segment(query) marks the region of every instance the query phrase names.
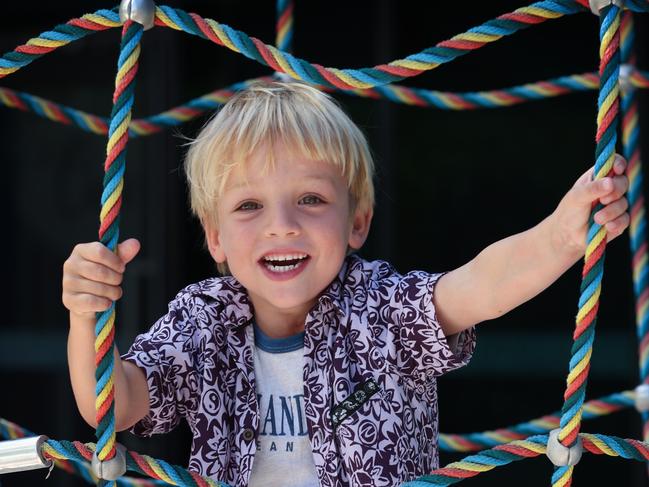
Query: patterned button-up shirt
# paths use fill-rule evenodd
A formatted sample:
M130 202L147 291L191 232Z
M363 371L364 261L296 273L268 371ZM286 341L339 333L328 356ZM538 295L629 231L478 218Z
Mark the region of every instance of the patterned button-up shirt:
M305 414L317 474L322 487L356 486L394 486L427 473L438 466L437 438L438 434L436 377L467 363L475 346L473 329L458 335L452 351L437 321L432 300L435 284L441 275L415 271L400 276L386 261L368 262L354 255L347 258L338 276L320 296L305 320L303 381ZM193 434L189 469L237 487L246 487L251 472L260 421L255 386L251 303L243 286L231 276L209 279L187 287L169 304L169 312L146 333L137 337L125 358L142 368L147 376L150 398L150 413L132 428L140 436L168 432L185 418Z

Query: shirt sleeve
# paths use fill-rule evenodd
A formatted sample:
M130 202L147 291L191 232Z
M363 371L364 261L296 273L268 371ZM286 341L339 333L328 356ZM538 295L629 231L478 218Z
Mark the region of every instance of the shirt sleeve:
M195 345L193 341L195 325L191 312L191 297L178 295L169 305L168 313L157 321L148 332L137 336L132 346L122 359L133 363L145 373L149 391L149 413L130 429L136 435L147 436L169 432L178 425L180 421L193 407L193 403L198 396L198 388L195 367Z
M414 271L400 277L391 296L390 306L396 341L395 354L396 364L404 376L416 380L424 380L439 376L467 364L472 356L475 346L475 329L471 328L452 336L446 337L440 326L433 301L436 283L443 274L431 274L420 271Z

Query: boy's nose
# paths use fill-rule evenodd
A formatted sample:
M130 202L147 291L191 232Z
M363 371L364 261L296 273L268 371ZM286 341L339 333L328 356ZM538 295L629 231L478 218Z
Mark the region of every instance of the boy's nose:
M295 236L300 235L301 228L294 212L286 208L276 208L269 212L269 219L266 230L266 235L272 237Z

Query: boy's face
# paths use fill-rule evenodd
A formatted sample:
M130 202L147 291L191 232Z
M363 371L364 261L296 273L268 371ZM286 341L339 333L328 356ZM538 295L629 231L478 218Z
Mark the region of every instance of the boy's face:
M235 168L229 176L217 209L218 228L206 228L209 249L214 259L220 263L227 261L230 271L249 292L258 320L278 315L302 320L320 294L338 274L349 247L360 248L366 238L372 215L371 210L350 212L350 199L347 186L339 168L326 162L309 160L279 144L274 150L274 165L266 169L267 147L259 148L246 163Z

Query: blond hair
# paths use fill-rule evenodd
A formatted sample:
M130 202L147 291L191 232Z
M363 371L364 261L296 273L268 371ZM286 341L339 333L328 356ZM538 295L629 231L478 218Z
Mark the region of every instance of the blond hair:
M352 209L371 210L374 204L373 163L366 140L362 133L331 97L311 86L297 82L270 82L255 85L234 95L203 128L195 140L191 141L185 164L192 212L199 218L202 224L218 225L216 218L216 209L230 172L235 167L246 162L255 150L264 144L270 144L271 148L280 143L314 161L325 161L339 167L348 185ZM273 151L269 149L268 164L273 164L272 155Z

